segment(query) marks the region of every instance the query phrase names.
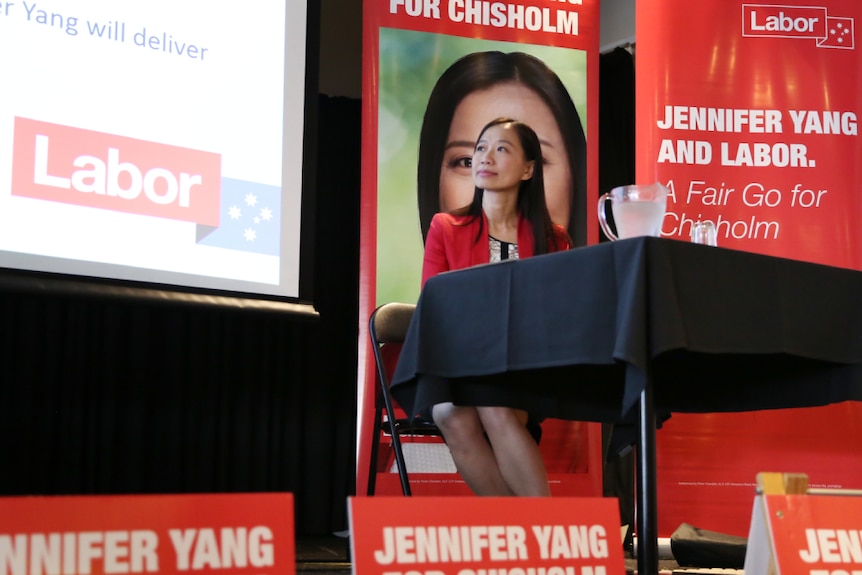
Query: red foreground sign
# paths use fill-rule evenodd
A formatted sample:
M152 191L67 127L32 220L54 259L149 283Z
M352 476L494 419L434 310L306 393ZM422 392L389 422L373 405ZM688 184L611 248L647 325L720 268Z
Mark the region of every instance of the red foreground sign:
M746 559L745 572L755 575L771 573L780 574L845 575L862 573L862 545L859 540L862 535L862 496L840 495L761 495L756 498L753 512Z
M551 497L547 498L455 497L353 497L349 501L353 573L374 574L476 575L482 573L507 573L511 574L544 573L551 575L593 575L624 572L624 562L616 499Z
M296 571L295 554L293 498L291 493L254 494L15 497L0 498L0 575L104 575L118 573L156 573L164 575L188 572L205 573L229 572L233 575L292 575Z

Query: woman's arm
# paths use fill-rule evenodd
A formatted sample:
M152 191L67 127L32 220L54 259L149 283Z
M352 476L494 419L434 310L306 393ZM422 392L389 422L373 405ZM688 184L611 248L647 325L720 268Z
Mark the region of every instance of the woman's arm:
M560 251L572 249L573 243L566 229L556 224L552 224L553 232L553 245L549 246L551 251Z
M429 278L451 269L450 263L446 253L445 243L444 239L446 227L446 223L442 214L436 214L432 219L425 243L422 273L422 288Z

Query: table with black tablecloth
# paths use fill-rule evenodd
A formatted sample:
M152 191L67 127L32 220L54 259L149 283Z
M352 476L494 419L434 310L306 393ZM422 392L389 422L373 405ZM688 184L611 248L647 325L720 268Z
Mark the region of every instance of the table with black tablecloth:
M655 469L655 415L677 412L723 412L823 405L848 400L862 400L862 272L661 238L639 237L525 259L501 262L445 273L428 280L422 292L393 379L393 393L401 405L414 414L438 402L450 401L465 405L504 405L525 409L539 417L635 424L638 434L637 455L638 561L640 574L657 572Z

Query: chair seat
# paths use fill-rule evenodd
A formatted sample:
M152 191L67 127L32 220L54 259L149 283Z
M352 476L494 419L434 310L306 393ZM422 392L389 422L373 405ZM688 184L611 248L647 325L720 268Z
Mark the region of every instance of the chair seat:
M433 422L425 420L396 419L394 423L396 430L399 435L412 435L435 436L442 436L438 427Z

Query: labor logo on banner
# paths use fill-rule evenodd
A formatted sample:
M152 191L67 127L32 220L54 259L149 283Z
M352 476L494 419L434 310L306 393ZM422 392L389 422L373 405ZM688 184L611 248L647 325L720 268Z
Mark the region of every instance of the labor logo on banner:
M760 4L745 4L743 8L743 36L760 37L804 38L816 40L817 47L855 49L854 19L850 17L830 17L825 7L796 6Z

